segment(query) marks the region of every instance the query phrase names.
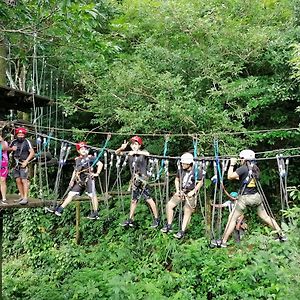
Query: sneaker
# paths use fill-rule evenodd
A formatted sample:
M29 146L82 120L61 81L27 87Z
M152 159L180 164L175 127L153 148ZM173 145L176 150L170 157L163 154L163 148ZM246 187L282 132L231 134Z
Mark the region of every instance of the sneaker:
M24 198L20 200L19 203L19 204L24 205L26 205L28 203L28 199L26 198Z
M222 248L227 248L227 243L225 243L221 240L212 240L210 245L213 247Z
M178 239L182 239L184 237L185 233L185 232L181 230L179 231L175 234L173 236Z
M2 199L1 202L1 204L5 205L9 204L8 203L6 199Z
M275 239L275 241L284 242L285 242L289 239L284 235L278 235Z
M124 227L130 226L128 227L134 227L134 223L132 219L129 219L125 221L121 224L120 225Z
M160 219L159 218L155 218L151 226L151 228L157 228L158 227L160 223Z
M64 208L62 206L58 206L60 207L57 207L54 213L56 214L54 215L61 216L63 212L63 210Z
M55 207L45 207L44 209L46 213L49 212L50 213L54 213L56 209Z
M166 224L161 230L161 232L165 233L172 232L172 225L170 224Z
M95 220L99 219L99 216L98 211L93 211L86 217L91 220Z
M221 248L227 248L227 243L222 242L220 245Z

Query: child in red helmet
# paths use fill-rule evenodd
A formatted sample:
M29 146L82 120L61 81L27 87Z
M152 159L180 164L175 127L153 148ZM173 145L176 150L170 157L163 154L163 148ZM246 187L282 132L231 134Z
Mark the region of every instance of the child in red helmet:
M131 151L128 152L128 162L130 169L132 177L131 183L132 197L132 202L131 200L129 219L120 225L134 227L134 215L137 205L139 199L142 198L148 203L153 213L154 217L153 223L151 227L154 228L158 227L160 221L158 217L158 213L157 209L156 204L152 198L149 187L147 183L148 178L147 173L147 168L149 152L145 150L142 150L143 144L141 137L135 136L130 139L130 145ZM116 154L119 155L127 148L129 143L125 140L119 149L116 150Z
M25 138L27 131L25 127L20 127L15 130L16 135L16 139L13 140L10 145L9 150L13 151L13 157L15 161L15 166L13 171L13 175L16 180L17 185L20 195L19 204L24 205L28 204L29 180L29 175L28 164L33 158L35 154L31 142Z
M8 149L8 145L1 135L0 136L0 147L1 151L0 162L0 186L2 198L1 203L3 204L7 204L6 199L6 191L7 187L6 183L6 179L9 172L8 167L8 155L7 151Z
M47 208L47 211L54 212L57 216L61 216L64 209L72 200L75 197L73 196L80 195L85 189L87 194L92 200L92 205L93 209L88 217L90 219L94 220L99 219L98 210L98 199L97 199L95 186L94 177L99 176L103 166L103 164L99 161L96 163L97 169L95 173L93 171L93 164L95 160L94 156L88 154L88 150L86 142L80 142L76 144L76 149L80 155L75 158L75 168L72 175L69 186L72 187L63 203L55 209Z

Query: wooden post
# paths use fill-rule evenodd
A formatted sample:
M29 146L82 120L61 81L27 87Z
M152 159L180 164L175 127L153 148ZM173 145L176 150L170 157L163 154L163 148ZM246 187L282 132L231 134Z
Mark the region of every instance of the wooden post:
M80 242L80 201L76 201L76 244L78 245Z
M206 230L206 234L209 239L211 238L210 233L211 235L211 228L212 224L211 223L212 219L211 221L212 213L211 200L208 196L207 198L206 205L206 222L207 226Z

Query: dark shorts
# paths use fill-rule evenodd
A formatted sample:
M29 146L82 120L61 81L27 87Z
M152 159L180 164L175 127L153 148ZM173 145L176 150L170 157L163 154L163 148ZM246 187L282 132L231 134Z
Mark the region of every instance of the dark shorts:
M136 201L140 200L142 198L146 201L152 198L151 196L150 189L148 186L143 187L139 187L133 186L132 195L132 199Z
M90 195L92 195L96 192L95 188L95 184L94 180L88 180L86 183L76 182L73 187L72 186L71 192L74 192L80 195L85 191Z
M28 167L25 168L17 167L13 169L13 176L14 178L29 179L29 171Z

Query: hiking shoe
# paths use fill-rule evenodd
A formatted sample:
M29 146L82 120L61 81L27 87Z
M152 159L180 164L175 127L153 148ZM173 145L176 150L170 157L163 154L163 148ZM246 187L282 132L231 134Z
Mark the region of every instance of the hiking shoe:
M128 227L134 227L134 223L132 219L129 219L125 221L121 224L120 225L124 227L130 226Z
M24 205L26 205L28 203L28 199L26 198L24 198L20 200L19 203L19 204Z
M172 225L170 224L166 224L161 230L161 232L165 233L172 232Z
M54 215L61 216L63 212L63 210L64 208L61 206L60 206L56 208L54 213L56 214Z
M173 236L178 239L182 239L184 237L185 233L185 232L181 230L179 231L175 234Z
M99 219L99 216L98 211L93 211L86 217L91 220L95 220Z
M160 219L159 218L155 218L151 226L151 228L157 228L158 227L160 223Z

